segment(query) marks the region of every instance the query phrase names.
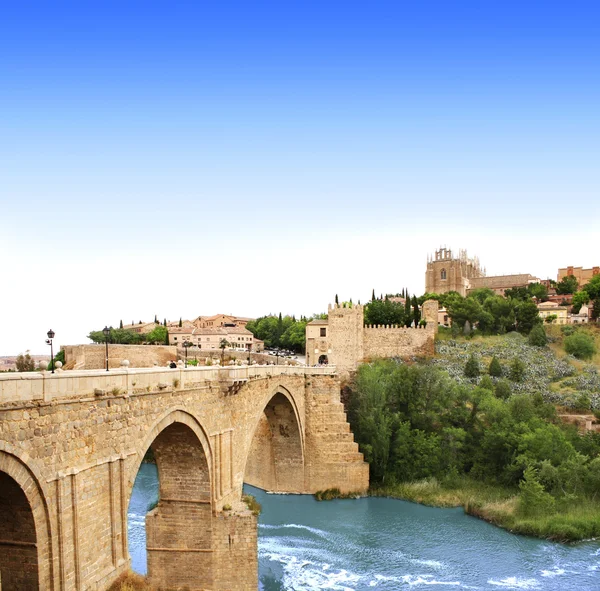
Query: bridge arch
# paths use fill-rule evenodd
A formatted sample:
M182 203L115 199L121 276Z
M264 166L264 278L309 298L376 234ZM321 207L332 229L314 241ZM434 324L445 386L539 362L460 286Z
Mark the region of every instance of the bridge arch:
M303 419L294 395L281 384L270 391L257 406L258 410L253 429L251 429L244 466L244 482L262 489L271 491L302 492L304 488L305 445Z
M39 479L23 458L7 450L8 445L0 445L0 566L2 589L6 591L31 591L41 589L54 590L52 539L47 501Z
M157 505L146 516L146 541L148 576L151 583L159 587L175 587L212 588L214 576L211 552L213 523L212 457L207 434L194 416L180 409L167 412L149 431L137 453L136 464L138 469L148 449L152 449L158 470L159 482L159 497Z

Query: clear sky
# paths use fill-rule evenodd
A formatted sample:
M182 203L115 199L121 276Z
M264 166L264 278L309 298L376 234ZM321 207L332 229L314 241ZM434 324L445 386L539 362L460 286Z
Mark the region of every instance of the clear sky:
M365 300L375 291L423 293L426 255L443 245L478 255L490 274L521 272L555 278L558 266L600 265L600 4L596 2L511 1L345 2L54 2L4 2L0 8L0 316L0 354L48 352L43 340L49 327L56 331L56 345L86 342L87 332L122 321L187 318L224 311L251 317L276 312L310 315L325 309L335 296Z

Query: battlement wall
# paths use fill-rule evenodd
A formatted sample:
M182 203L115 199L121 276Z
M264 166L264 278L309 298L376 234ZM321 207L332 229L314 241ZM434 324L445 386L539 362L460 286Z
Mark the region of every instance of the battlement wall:
M398 357L402 358L426 356L432 356L434 352L435 326L428 323L427 327L420 327L410 328L394 326L365 326L363 333L363 353L364 359L379 358L389 358Z

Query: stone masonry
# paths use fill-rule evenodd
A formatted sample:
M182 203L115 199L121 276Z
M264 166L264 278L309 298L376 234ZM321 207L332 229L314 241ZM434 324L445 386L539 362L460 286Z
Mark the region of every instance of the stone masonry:
M328 307L328 321L321 320L307 324L306 335L307 364L313 365L323 358L327 358L327 362L335 366L342 377L355 370L360 363L376 358L407 358L417 356L425 357L434 355L434 342L438 327L437 317L438 309L438 301L429 300L423 303L422 314L428 325L408 328L397 326L364 326L364 306L343 307L337 304Z
M145 453L152 448L160 471L160 503L146 516L149 580L160 587L188 586L190 590L254 590L258 587L256 518L240 499L244 481L269 490L310 493L335 486L346 492L364 492L368 485L368 467L353 440L340 400L340 383L334 369L284 366L248 366L231 368L141 369L0 375L0 574L3 591L65 591L104 590L130 565L127 540L127 512L133 484Z

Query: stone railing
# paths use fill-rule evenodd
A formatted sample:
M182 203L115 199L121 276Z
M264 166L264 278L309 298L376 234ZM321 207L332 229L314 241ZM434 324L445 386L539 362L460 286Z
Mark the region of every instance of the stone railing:
M212 367L164 368L125 368L106 370L80 370L49 372L0 373L0 404L38 401L47 403L56 400L74 398L98 397L108 395L128 395L150 392L180 390L211 382L222 384L243 383L251 379L283 375L333 375L337 372L334 366L313 367L284 365L257 365L253 366Z

